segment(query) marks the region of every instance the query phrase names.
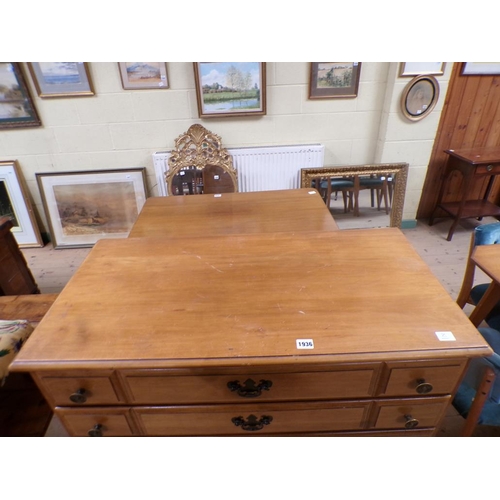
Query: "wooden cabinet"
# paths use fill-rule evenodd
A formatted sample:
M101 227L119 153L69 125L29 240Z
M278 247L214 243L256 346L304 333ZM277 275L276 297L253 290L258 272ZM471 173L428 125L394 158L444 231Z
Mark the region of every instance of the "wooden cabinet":
M271 365L247 372L222 369L180 371L176 370L134 370L70 373L66 377L52 373L38 373L36 379L47 398L56 406L56 411L72 435L114 436L121 435L168 436L243 435L308 435L341 432L370 432L373 436L379 431L405 432L412 430L434 432L450 401L450 395L461 377L466 364L465 360L438 360L415 363L402 362L323 365L316 366L314 372L310 367L297 365L285 371Z
M486 342L396 228L312 233L237 235L197 238L136 238L99 241L20 352L12 369L31 372L71 435L203 436L307 435L434 435L471 357L491 354ZM436 332L451 331L455 340L442 342Z

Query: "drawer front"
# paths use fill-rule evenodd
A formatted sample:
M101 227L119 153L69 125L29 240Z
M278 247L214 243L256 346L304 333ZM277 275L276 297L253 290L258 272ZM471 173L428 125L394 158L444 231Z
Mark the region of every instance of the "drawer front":
M84 437L88 436L95 437L126 437L139 434L138 433L131 417L130 408L103 407L99 408L56 408L55 413L60 419L68 432L72 436Z
M360 430L366 419L369 403L352 403L343 405L339 403L308 404L304 403L299 405L291 403L271 404L264 405L236 405L160 408L162 407L137 408L133 409L146 435L151 436L200 436L209 435L232 436L282 434L325 432L340 430Z
M436 366L417 365L413 366L404 365L388 364L389 373L387 383L381 394L385 396L424 396L446 394L451 394L462 376L465 366L465 362L455 364Z
M424 428L435 428L440 422L445 413L450 401L451 396L440 398L412 399L393 401L385 401L377 403L374 410L374 428L379 429L410 430Z
M98 376L94 377L90 376L76 377L43 376L38 379L42 389L54 402L55 406L84 406L104 404L110 405L122 402L117 393L110 377Z
M175 376L150 376L147 372L141 375L125 374L125 384L128 388L132 401L137 404L160 404L164 405L177 404L224 403L242 403L260 401L273 401L359 398L371 396L372 380L376 371L373 367L358 370L298 373L278 373L246 374Z
M500 164L496 163L492 163L492 164L477 166L475 171L477 175L495 175L500 174Z

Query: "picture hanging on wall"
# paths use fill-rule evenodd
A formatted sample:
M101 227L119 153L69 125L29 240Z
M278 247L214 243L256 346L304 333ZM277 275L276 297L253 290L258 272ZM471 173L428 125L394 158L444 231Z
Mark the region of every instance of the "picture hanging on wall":
M168 89L169 85L167 75L167 68L165 62L118 62L123 89Z
M361 67L361 62L312 62L310 70L309 99L351 98L356 97L358 93Z
M266 67L264 62L194 62L194 69L199 117L213 117L266 115Z
M500 62L463 62L461 69L461 75L500 75Z
M16 161L0 162L0 217L9 217L14 224L11 230L20 248L39 247L43 246L41 235L32 208L28 193L22 181L19 168Z
M57 249L62 248L91 247L101 238L126 238L146 200L146 180L145 167L113 170L46 173L37 173L36 176L49 226L53 246Z
M29 65L30 70L38 95L42 98L74 97L87 96L94 96L94 91L87 62L30 62Z
M422 75L414 78L408 83L403 91L401 98L401 108L403 113L406 118L412 121L417 121L427 116L435 106L439 97L439 85L437 80L431 75Z
M34 105L20 64L15 62L0 62L0 129L4 129L41 126L41 122Z
M445 62L401 62L400 65L400 69L399 76L402 77L410 76L427 75L444 75Z

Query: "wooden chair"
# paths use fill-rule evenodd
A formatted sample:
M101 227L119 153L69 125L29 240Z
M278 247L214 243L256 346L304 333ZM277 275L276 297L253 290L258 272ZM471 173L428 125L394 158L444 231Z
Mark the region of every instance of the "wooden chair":
M13 234L11 232L13 224L9 217L0 217L0 296L11 295L36 294L40 293L40 291Z
M168 195L180 195L213 194L233 192L238 192L237 172L234 168L231 155L221 146L221 138L209 131L199 124L193 124L186 133L179 136L175 142L175 148L168 159L169 169L165 177Z
M500 222L496 223L484 224L476 227L471 236L470 244L463 281L457 299L457 303L462 309L467 303L476 305L486 290L489 284L476 285L473 292L473 287L475 271L475 264L471 258L474 248L479 245L496 244L500 244ZM494 325L489 325L494 328Z
M472 359L468 370L453 399L453 405L460 415L466 419L461 434L464 437L472 436L478 424L483 425L500 426L500 332L490 328L478 328L479 331L494 351L490 357Z
M375 207L375 194L377 198L377 209L380 211L382 199L384 200L385 211L387 215L389 212L390 203L389 186L387 176L376 176L372 175L368 176L359 176L359 190L371 189L371 206Z

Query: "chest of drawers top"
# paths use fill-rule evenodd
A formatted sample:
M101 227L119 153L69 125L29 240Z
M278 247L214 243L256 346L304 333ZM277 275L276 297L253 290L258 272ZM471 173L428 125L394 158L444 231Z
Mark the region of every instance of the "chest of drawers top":
M99 241L53 305L16 359L14 370L87 369L94 367L119 369L138 368L183 368L193 366L236 366L304 363L349 362L480 356L490 352L485 342L397 228L311 233L290 233L171 239L153 238ZM441 331L452 331L455 341L442 341L436 334Z

